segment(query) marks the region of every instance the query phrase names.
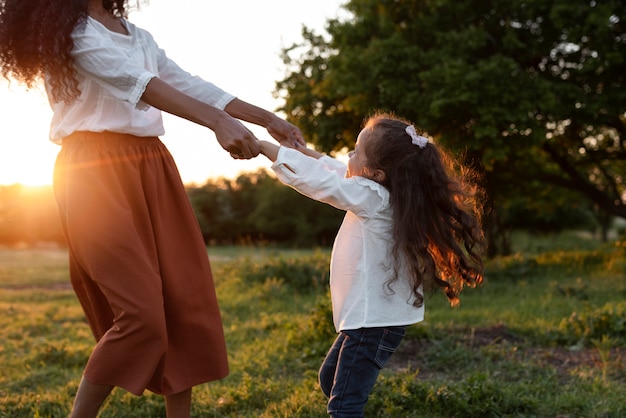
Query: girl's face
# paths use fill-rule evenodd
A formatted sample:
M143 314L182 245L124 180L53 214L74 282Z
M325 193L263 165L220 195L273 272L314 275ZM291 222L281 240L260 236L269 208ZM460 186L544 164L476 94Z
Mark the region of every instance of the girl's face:
M367 160L365 152L365 149L371 136L371 132L368 128L364 128L358 135L354 150L349 153L348 169L346 175L349 178L354 176L358 176L367 178L371 178L370 171L367 166Z

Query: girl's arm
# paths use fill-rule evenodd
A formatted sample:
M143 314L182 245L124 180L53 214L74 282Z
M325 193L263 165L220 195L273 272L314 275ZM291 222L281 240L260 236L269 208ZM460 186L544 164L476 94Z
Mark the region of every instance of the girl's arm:
M273 143L271 143L267 141L261 140L260 142L259 140L260 153L266 156L270 161L275 162L277 158L279 148L281 148L279 146Z
M260 152L273 162L275 162L278 154L279 146L270 142L261 140L259 143L260 148ZM299 145L299 143L296 143L295 149L308 156L317 159L325 155L307 147Z
M273 161L272 168L281 182L293 188L302 194L318 201L326 203L342 210L348 210L358 215L366 215L380 209L381 205L385 205L388 201L381 191L383 187L370 180L361 177L345 178L345 165L336 160L326 156L317 159L297 150L286 147L280 147L270 142L260 141L259 145L262 153ZM343 166L343 170L338 170L339 166ZM321 155L315 151L313 155Z

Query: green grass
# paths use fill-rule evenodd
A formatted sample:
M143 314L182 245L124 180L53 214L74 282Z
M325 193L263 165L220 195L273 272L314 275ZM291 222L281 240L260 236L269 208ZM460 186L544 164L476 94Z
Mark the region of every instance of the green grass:
M367 417L626 417L626 373L624 369L626 350L626 243L600 244L587 237L563 234L558 237L515 236L517 255L489 261L485 286L462 292L460 308L451 309L441 294L426 296L426 321L411 328L388 368L383 371L367 406ZM272 248L209 248L228 346L231 374L226 379L194 388L193 417L325 417L325 399L316 384L317 370L333 338L326 285L329 250L280 250ZM80 376L94 342L68 281L65 251L2 249L0 253L0 417L64 417L68 415ZM139 398L115 389L100 417L165 417L163 398L147 393Z

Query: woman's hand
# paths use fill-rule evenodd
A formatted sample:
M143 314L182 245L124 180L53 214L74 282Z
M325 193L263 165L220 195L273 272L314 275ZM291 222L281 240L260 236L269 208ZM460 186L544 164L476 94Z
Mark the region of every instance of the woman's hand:
M231 157L237 159L249 159L257 156L260 151L258 140L241 122L224 113L224 117L219 120L213 129L220 146L230 153Z
M299 146L306 146L306 142L300 130L295 126L281 118L275 117L266 127L268 133L282 145L291 148L296 148Z
M272 113L242 100L235 98L223 109L229 114L235 118L265 127L270 135L283 146L294 148L298 146L306 146L306 142L300 130L295 126Z

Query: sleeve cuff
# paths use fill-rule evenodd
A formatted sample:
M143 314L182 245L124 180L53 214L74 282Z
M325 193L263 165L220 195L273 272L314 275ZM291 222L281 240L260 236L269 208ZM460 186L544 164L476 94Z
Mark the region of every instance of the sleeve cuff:
M141 96L142 97L148 84L156 75L148 71L146 71L141 74L137 80L133 89L130 93L128 100L128 102L140 110L147 110L150 106L141 100Z

